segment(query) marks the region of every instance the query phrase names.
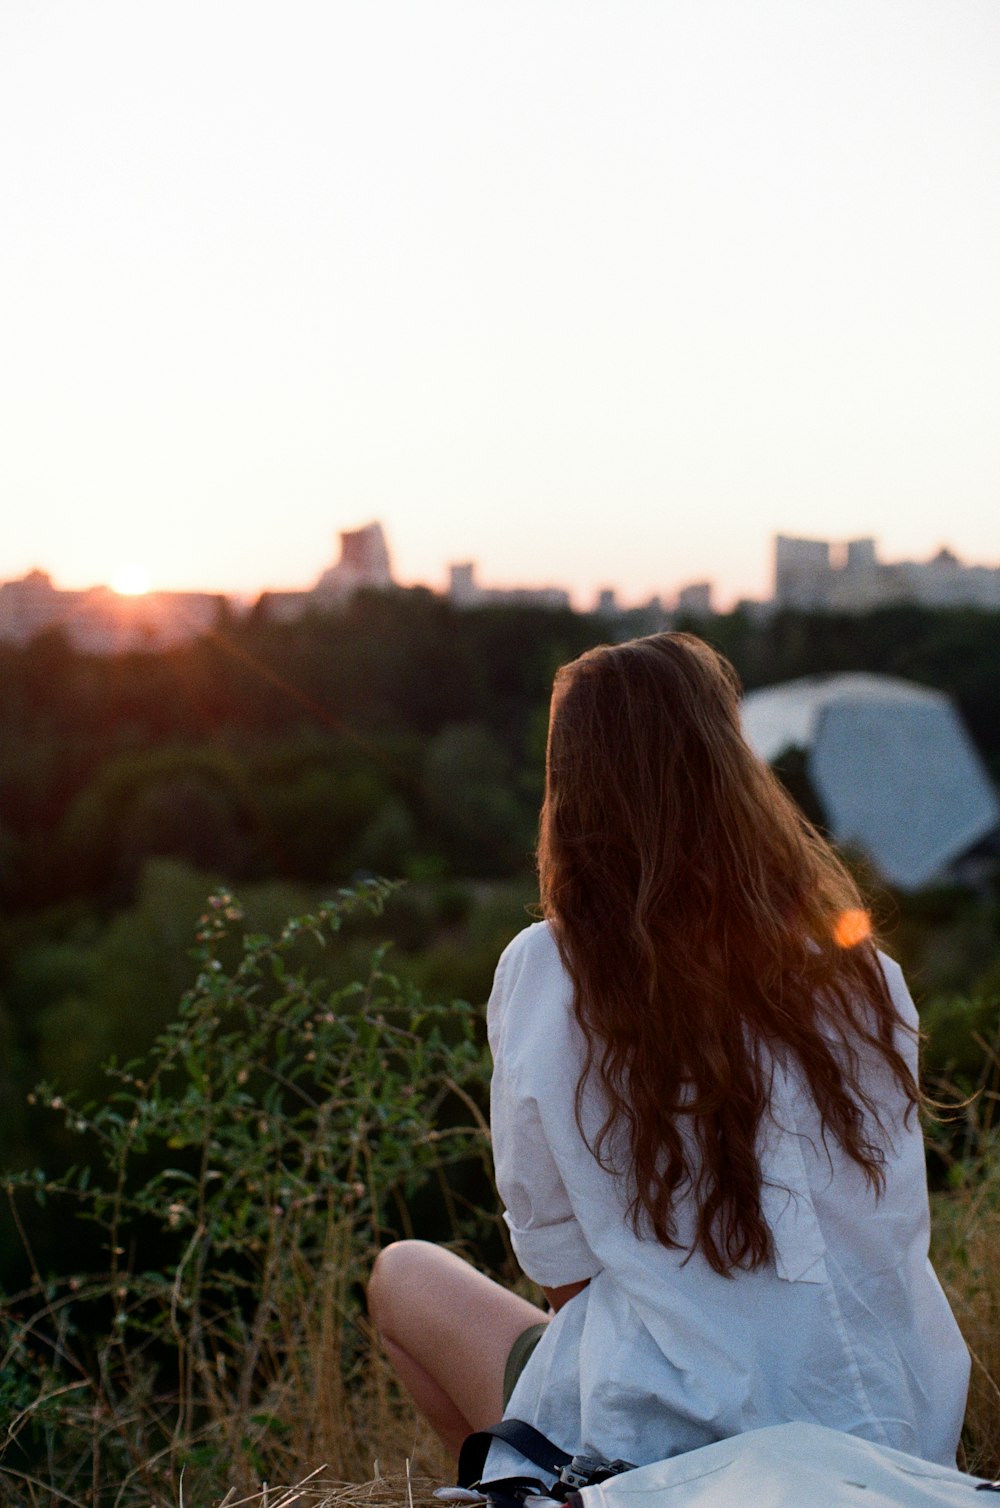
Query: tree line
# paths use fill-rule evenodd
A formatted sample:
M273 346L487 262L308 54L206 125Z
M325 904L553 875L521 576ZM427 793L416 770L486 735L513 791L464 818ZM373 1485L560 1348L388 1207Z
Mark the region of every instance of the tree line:
M256 615L222 624L216 634L168 651L108 657L77 654L60 632L45 632L25 647L0 645L0 1165L63 1156L51 1119L40 1121L27 1098L39 1078L96 1098L106 1091L100 1064L141 1053L170 1020L194 973L190 953L197 918L213 883L236 886L253 928L271 932L338 886L373 874L408 880L378 924L393 942L393 967L431 998L484 1000L497 956L534 899L533 845L543 777L548 698L554 669L589 646L656 627L638 616L620 623L582 614L515 607L460 611L424 590L359 595L344 610L287 625ZM950 692L996 778L1000 779L1000 614L894 608L860 618L786 613L762 621L740 612L689 625L730 656L748 688L814 673L867 670L903 676ZM996 896L936 895L886 898L891 941L925 999L935 999L949 1058L973 1076L1000 992L1000 932ZM970 995L986 1003L977 1016L947 1002ZM793 760L784 774L794 794L805 797ZM343 951L344 968L361 967L361 955Z
M343 611L283 625L252 615L196 642L158 653L103 657L77 654L57 629L22 647L0 647L0 901L7 911L33 910L84 897L114 906L133 898L147 859L167 854L236 880L274 876L320 883L362 871L489 878L527 871L541 782L547 703L552 674L561 662L623 630L595 616L515 607L460 611L424 590L359 595ZM951 693L994 775L1000 775L1000 614L898 607L862 616L783 613L761 621L739 612L692 625L730 656L748 689L809 674L865 670L901 676Z

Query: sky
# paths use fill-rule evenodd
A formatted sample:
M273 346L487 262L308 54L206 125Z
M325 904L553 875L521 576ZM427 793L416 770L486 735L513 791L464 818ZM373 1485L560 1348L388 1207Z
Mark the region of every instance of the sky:
M128 566L155 586L244 592L310 586L335 556L336 531L382 520L398 580L443 586L448 562L475 559L483 584L562 584L585 606L603 585L632 602L710 577L721 602L770 592L773 532L835 538L875 534L884 559L924 559L946 542L966 560L1000 564L1000 9L992 0L281 0L3 0L0 20L0 580L40 567L67 588L112 581Z

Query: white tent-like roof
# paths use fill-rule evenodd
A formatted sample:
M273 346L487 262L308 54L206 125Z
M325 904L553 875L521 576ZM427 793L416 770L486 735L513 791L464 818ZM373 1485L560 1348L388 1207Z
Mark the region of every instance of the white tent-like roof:
M835 841L860 848L889 883L913 891L943 876L952 864L1000 826L1000 801L948 695L897 679L864 673L807 678L747 694L741 711L746 739L762 758L772 761L790 746L806 751L806 769Z

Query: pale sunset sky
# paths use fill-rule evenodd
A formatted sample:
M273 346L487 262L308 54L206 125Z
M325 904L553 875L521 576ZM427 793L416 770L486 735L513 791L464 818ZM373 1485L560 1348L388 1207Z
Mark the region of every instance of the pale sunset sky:
M334 531L381 519L399 580L443 585L447 562L475 557L484 584L563 583L587 606L598 586L615 585L627 602L711 576L722 602L770 591L770 534L877 535L884 558L926 558L944 542L966 559L1000 564L1000 3L995 0L3 0L0 16L0 581L41 566L63 587L105 583L130 564L160 587L238 591L309 586L334 556Z

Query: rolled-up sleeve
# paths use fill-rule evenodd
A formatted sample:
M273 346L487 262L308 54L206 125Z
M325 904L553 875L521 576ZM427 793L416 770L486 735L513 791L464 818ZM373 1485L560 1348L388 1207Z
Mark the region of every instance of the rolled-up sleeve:
M577 1220L555 1156L547 1138L537 1094L522 1084L525 1059L522 1050L510 1055L505 1049L505 1029L493 1035L494 1069L491 1086L491 1122L496 1181L516 1258L527 1276L544 1287L556 1287L593 1277L601 1269ZM542 1065L532 1059L532 1078ZM490 1000L497 1015L501 1002Z
M591 1278L600 1268L575 1216L556 1163L545 1137L536 1101L513 1098L507 1082L495 1073L491 1107L496 1178L514 1251L524 1272L541 1286L554 1287Z

